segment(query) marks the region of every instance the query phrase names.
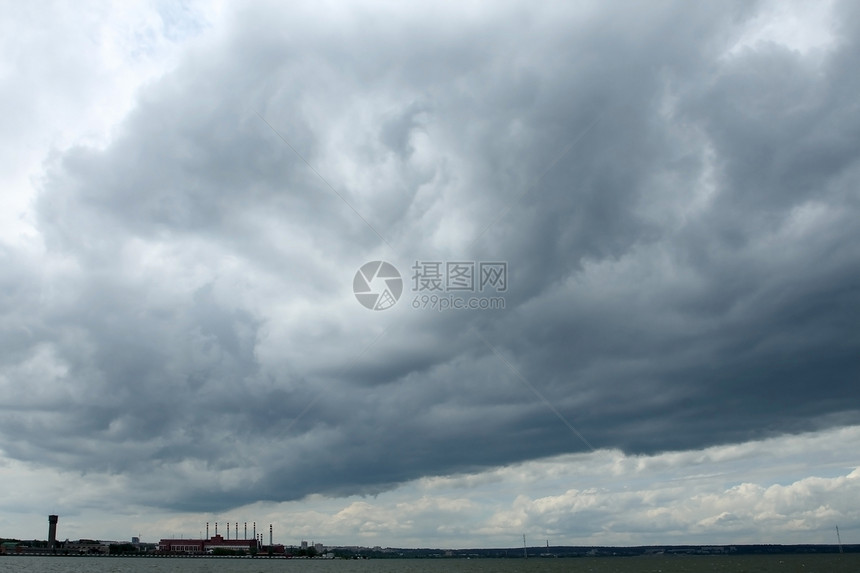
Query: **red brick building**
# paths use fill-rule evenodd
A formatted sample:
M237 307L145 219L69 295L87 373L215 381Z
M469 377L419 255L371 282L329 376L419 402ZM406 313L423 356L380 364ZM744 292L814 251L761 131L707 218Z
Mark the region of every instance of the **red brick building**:
M165 553L196 554L204 554L214 552L215 549L219 549L250 552L255 549L258 549L258 543L254 540L225 539L220 535L216 535L207 540L201 539L163 539L158 542L158 551Z

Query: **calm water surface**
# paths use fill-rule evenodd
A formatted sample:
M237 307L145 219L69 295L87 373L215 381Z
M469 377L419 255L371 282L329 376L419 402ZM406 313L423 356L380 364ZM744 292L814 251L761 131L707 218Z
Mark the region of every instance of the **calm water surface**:
M860 554L828 555L738 556L664 556L603 558L517 559L451 559L369 560L365 561L331 560L205 559L53 557L0 556L0 573L138 573L161 572L198 573L429 573L564 573L688 573L711 572L764 573L860 573Z

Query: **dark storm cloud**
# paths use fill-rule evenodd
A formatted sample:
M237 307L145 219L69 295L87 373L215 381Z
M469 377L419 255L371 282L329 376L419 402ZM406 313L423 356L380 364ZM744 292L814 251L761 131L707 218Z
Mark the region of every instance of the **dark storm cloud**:
M699 447L856 420L858 365L858 150L860 123L853 98L857 18L846 10L835 51L817 59L777 45L757 45L726 55L755 7L677 3L632 10L512 7L478 16L451 11L380 14L358 8L329 21L300 7L289 13L242 11L224 43L192 51L176 71L147 87L106 149L73 148L51 160L38 203L39 225L49 249L41 272L5 251L3 325L5 378L30 379L30 396L0 419L3 449L8 455L62 468L127 473L138 501L175 508L217 510L253 501L293 499L311 493L374 493L411 478L459 472L588 448L529 386L594 445L638 452ZM365 312L350 297L352 275L361 263L378 257L394 260L405 275L414 259L507 260L511 286L505 312ZM342 200L280 138L284 137L331 185ZM353 206L393 246L390 250L348 205Z

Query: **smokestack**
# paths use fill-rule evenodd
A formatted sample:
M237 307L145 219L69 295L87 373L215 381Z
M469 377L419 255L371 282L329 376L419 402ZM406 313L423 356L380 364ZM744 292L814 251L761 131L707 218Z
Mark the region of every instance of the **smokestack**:
M226 537L229 541L230 537L229 539L230 530L229 525L229 520L226 525Z
M244 522L244 531L243 540L247 540L247 522Z
M48 515L49 522L48 545L51 550L56 549L56 531L58 520L58 515Z
M215 535L217 538L218 534L218 522L215 522Z
M270 541L269 545L272 546L273 544L272 528L272 524L270 524L269 531L270 537Z
M254 520L253 525L253 530L255 541L257 540L256 526L256 522Z
M209 522L206 522L206 539L209 539Z
M238 522L235 522L235 539L238 540Z

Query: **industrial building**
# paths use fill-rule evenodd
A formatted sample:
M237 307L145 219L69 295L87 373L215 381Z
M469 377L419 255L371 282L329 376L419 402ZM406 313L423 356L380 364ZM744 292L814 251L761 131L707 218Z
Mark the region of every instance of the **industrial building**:
M208 539L161 539L158 544L158 551L164 553L204 554L213 552L217 549L234 551L255 552L259 550L259 541L252 539L226 539L222 536L217 534Z
M269 525L269 546L263 545L263 533L257 534L256 522L252 522L252 539L248 539L248 523L244 522L244 530L243 539L239 539L239 522L234 523L235 529L234 538L230 539L231 522L227 521L226 526L226 539L218 533L218 522L215 522L215 535L209 538L209 522L206 523L206 539L163 539L159 541L158 552L162 553L183 554L206 554L213 553L219 550L255 553L261 553L284 554L284 545L274 545L272 541L273 533L272 524Z

